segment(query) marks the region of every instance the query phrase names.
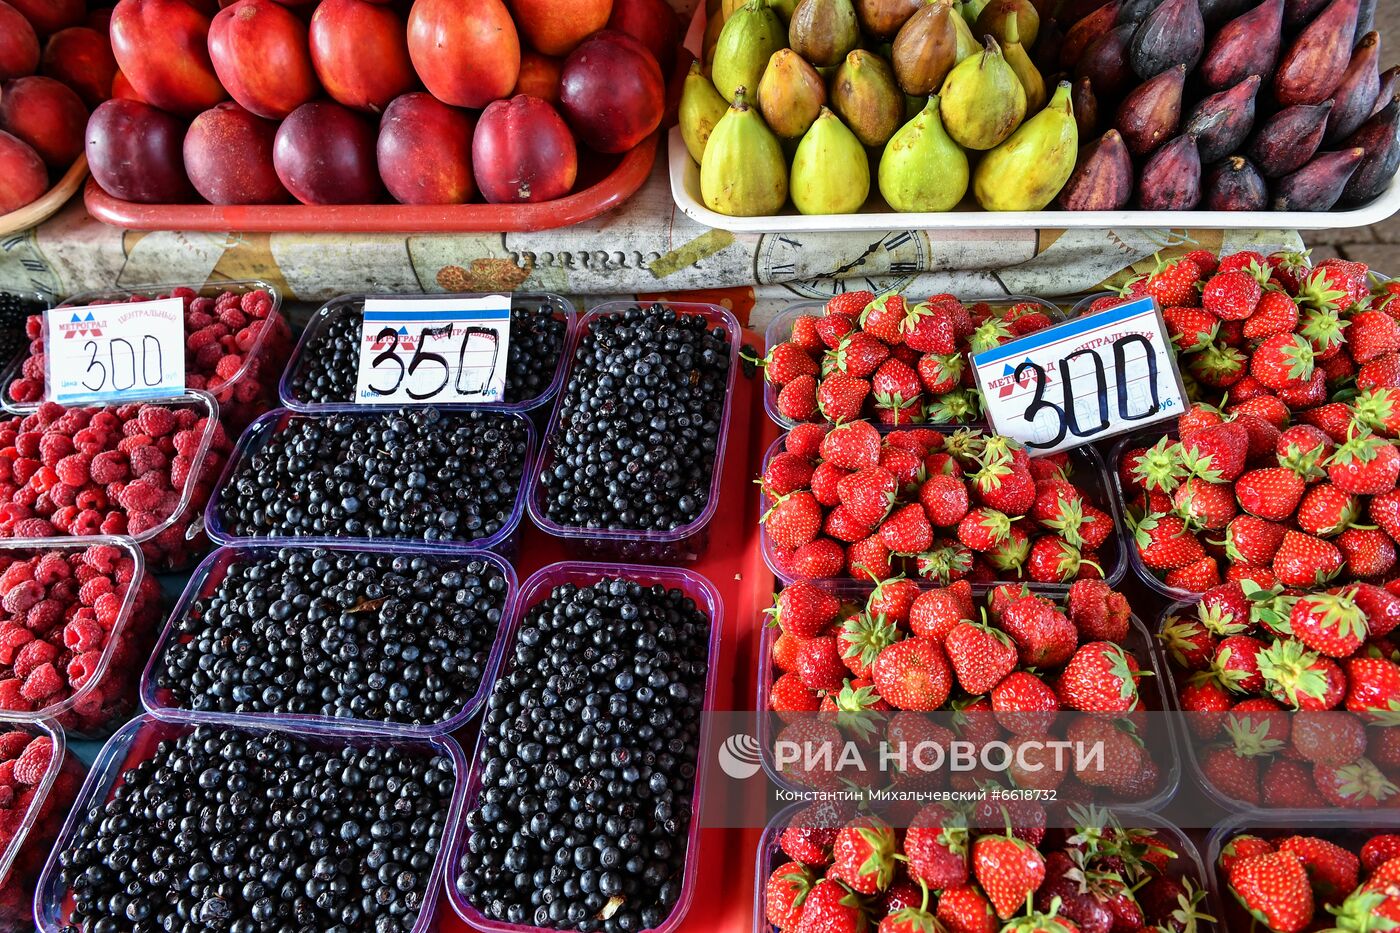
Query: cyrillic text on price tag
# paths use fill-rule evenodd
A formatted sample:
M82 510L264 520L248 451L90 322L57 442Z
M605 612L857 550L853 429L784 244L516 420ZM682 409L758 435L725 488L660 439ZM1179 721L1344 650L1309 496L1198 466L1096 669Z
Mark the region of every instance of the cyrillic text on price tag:
M1143 298L1087 316L1076 318L974 355L972 362L992 429L1024 443L1033 456L1073 448L1182 414L1187 399L1163 320L1154 298Z
M429 299L366 298L355 399L359 405L497 403L503 399L509 341L510 299L504 295Z
M49 399L66 405L123 402L177 396L185 392L185 346L182 299L178 297L151 301L48 309L45 315L46 390Z

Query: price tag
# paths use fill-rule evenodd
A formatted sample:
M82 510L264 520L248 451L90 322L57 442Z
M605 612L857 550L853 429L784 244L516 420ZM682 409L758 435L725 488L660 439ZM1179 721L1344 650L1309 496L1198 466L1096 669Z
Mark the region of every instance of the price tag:
M48 309L45 318L46 383L48 399L67 405L133 401L176 396L185 393L185 360L183 301L179 297L151 301Z
M975 355L971 360L992 429L1023 442L1033 456L1072 448L1180 415L1186 406L1186 396L1165 324L1154 299L1148 297L1088 316L1076 318Z
M432 299L367 298L365 303L355 402L366 405L497 403L503 398L509 337L510 297L502 295Z

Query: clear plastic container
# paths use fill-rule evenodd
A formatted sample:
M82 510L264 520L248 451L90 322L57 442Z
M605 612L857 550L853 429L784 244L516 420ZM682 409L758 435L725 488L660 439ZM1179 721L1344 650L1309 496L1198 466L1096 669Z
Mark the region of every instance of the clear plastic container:
M789 306L771 320L765 332L765 346L770 351L776 346L790 339L795 321L801 316L808 315L822 316L826 302L817 300L799 302ZM968 300L961 302L966 306L982 303L994 308L1009 308L1015 304L1028 303L1039 306L1053 320L1058 323L1073 315L1066 315L1060 307L1045 300L1028 296L1010 295L1000 297ZM770 419L784 429L789 429L799 422L780 414L777 408L778 389L765 379L763 383L764 408ZM809 420L819 423L826 420L819 416Z
M190 283L151 284L137 287L104 289L75 295L62 302L58 307L77 307L98 304L123 303L142 297L169 296L174 289L190 289L202 297L215 297L228 291L240 295L255 291L265 291L272 299L272 309L252 346L244 353L242 366L218 388L209 391L219 405L219 414L232 433L240 432L253 418L275 405L277 382L292 346L291 331L282 312L282 295L276 287L262 280L211 281L202 284ZM40 402L20 403L10 397L10 384L17 378L29 353L25 352L9 364L0 375L0 403L8 412L25 414L36 409Z
M659 304L685 315L699 315L713 328L723 328L730 342L730 362L707 502L697 518L683 526L669 531L563 526L548 518L543 474L553 466L552 444L560 428L562 410L573 371L574 359L592 324L601 318L642 305L638 302L618 301L601 305L579 318L566 351L568 366L541 445L539 461L528 495L528 507L531 518L544 532L561 539L572 554L622 561L689 562L697 560L709 546L707 527L718 510L729 429L742 334L738 320L728 311L718 305L661 301L644 304Z
M502 655L504 631L513 611L518 582L511 564L489 551L432 551L410 546L382 543L352 547L324 548L333 553L363 553L426 558L443 567L458 566L481 559L498 570L508 583L501 611L501 621L491 639L491 646L476 690L451 717L440 722L420 725L388 721L330 717L317 714L272 713L266 712L234 713L197 711L175 705L168 690L157 686L157 678L166 650L177 635L178 626L190 613L196 600L214 594L234 563L250 563L277 553L281 547L271 545L217 549L193 572L161 635L140 680L140 698L145 709L160 719L217 724L259 724L296 729L376 733L417 739L452 733L476 715L488 694ZM311 551L316 546L299 544L282 546Z
M1122 463L1127 452L1136 447L1149 447L1164 436L1174 439L1178 437L1174 422L1169 425L1161 425L1157 429L1140 431L1125 435L1114 443L1108 458L1114 499L1117 509L1117 517L1127 561L1138 578L1156 593L1175 601L1188 600L1193 602L1199 599L1200 593L1167 584L1163 578L1145 565L1133 536L1126 523L1128 515L1128 496L1122 480Z
M152 756L159 742L176 739L195 730L192 723L163 722L147 714L135 718L115 733L98 754L43 869L34 903L36 928L44 933L66 933L73 905L70 891L60 882L59 857L73 843L81 824L90 821L93 812L110 800L125 771ZM426 757L445 756L453 760L456 779L445 820L442 841L427 882L424 900L412 933L428 933L436 928L436 915L440 899L437 895L445 867L446 853L450 852L464 797L465 758L457 742L446 736L424 739L365 734L353 735L320 732L308 729L291 730L243 724L225 727L251 733L283 732L296 739L323 748L365 747L388 745Z
M294 381L306 364L308 349L328 327L343 315L351 313L362 313L365 297L381 297L354 294L336 297L327 302L312 315L293 351L281 378L278 391L282 406L299 413L360 409L364 407L353 402L315 403L299 395ZM546 314L566 324L552 379L543 392L531 398L511 403L499 403L492 406L507 411L529 411L542 407L555 396L562 384L570 342L577 315L572 304L561 296L549 293L509 293L513 311L523 307L534 313ZM463 293L448 295L392 295L395 300L413 299L438 300L454 297L470 298L481 297L484 293Z
M769 712L771 688L775 679L771 653L781 632L776 625L763 626L759 648L759 666L755 699L758 723L757 734L763 768L769 779L779 786L794 791L810 791L778 770L773 755L776 732L775 713ZM1135 658L1146 675L1139 680L1140 708L1151 713L1166 713L1178 709L1175 694L1162 683L1167 668L1165 660L1143 622L1134 612L1123 648ZM1161 772L1161 784L1153 795L1140 801L1124 802L1095 802L1112 808L1127 807L1157 812L1171 804L1180 786L1182 773L1180 743L1173 716L1159 715L1149 721L1165 730L1165 737L1152 739L1152 747L1170 749L1170 755L1153 758ZM871 589L854 581L844 581L826 588L843 599L863 604ZM1040 584L1026 584L1029 592L1062 603L1063 589ZM973 587L978 600L991 588L986 584ZM1064 710L1062 716L1072 715L1071 711Z
M1080 488L1089 501L1112 518L1115 527L1100 549L1099 555L1105 581L1111 586L1117 586L1127 572L1127 560L1123 551L1134 551L1124 540L1120 500L1112 494L1109 479L1102 457L1093 446L1085 446L1066 451L1072 471L1070 477ZM798 579L785 565L765 526L760 526L760 547L765 564L784 586ZM765 467L772 458L784 449L786 438L785 434L779 436L765 453L761 464ZM950 433L955 430L981 426L973 425L931 425L918 426ZM765 515L772 501L765 491L760 491L759 515ZM1048 592L1066 592L1068 584L1034 584ZM848 577L826 578L833 582L860 582ZM992 582L1028 582L1014 578ZM888 433L895 428L882 428L882 433Z
M237 536L227 529L219 513L220 503L231 490L231 481L244 462L295 419L315 419L317 415L299 414L280 408L260 416L242 434L217 483L217 493L209 499L203 521L211 538L220 545L262 544L271 546L360 545L395 543L432 551L455 550L463 548L508 552L514 545L520 522L525 510L524 502L536 462L536 437L534 425L527 416L516 412L502 412L505 417L517 420L524 428L526 440L526 454L521 465L520 481L512 510L505 523L496 533L484 538L432 542L408 539L362 538L348 536L256 537ZM384 409L363 409L341 413L360 420L379 419L387 413ZM499 408L491 406L470 406L475 411L501 412ZM446 410L461 413L461 408Z
M1126 829L1150 829L1178 853L1179 858L1168 862L1168 876L1178 879L1190 878L1196 887L1206 891L1206 898L1201 908L1203 913L1215 917L1220 917L1211 884L1212 872L1208 871L1195 844L1181 829L1154 813L1134 808L1113 806L1109 811ZM766 826L758 844L755 867L753 933L778 933L778 928L767 922L765 897L767 879L775 869L791 860L781 851L780 842L782 833L797 813L811 804L798 802L779 812ZM930 892L930 911L936 901L936 892Z
M502 662L496 674L496 681L509 672L515 638L528 610L549 596L556 586L567 584L587 586L607 578L619 578L651 585L658 584L684 592L710 620L707 673L702 713L713 713L718 680L719 649L724 622L723 600L715 586L707 578L686 569L584 562L560 562L543 567L522 584L503 642ZM465 817L475 806L482 782L487 734L484 730L478 736L461 813L462 825L454 837L446 880L447 893L455 913L471 927L489 933L554 933L550 928L501 922L486 918L458 892L454 879L471 835L465 828ZM670 933L682 923L694 897L700 859L699 843L705 774L709 764L703 759L710 744L710 722L703 715L680 895L668 918L649 933Z
M0 719L30 723L49 721L59 724L74 739L104 738L116 724L126 719L134 709L139 678L136 672L149 654L151 642L163 613L159 589L152 577L148 579L142 551L130 537L100 536L46 539L17 539L0 542L0 556L27 558L48 553L79 554L92 545L117 547L134 565L133 573L96 665L87 681L64 699L33 711L0 709Z
M33 738L47 737L52 743L53 752L49 765L25 809L0 850L0 931L19 933L36 927L33 907L35 885L53 844L81 786L83 774L82 766L68 750L63 729L50 722L18 722L0 716L0 734L16 731L28 732Z

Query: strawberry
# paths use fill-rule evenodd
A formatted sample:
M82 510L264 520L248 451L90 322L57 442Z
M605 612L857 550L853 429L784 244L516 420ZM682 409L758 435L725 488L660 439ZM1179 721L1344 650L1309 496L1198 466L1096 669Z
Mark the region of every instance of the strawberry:
M986 565L997 573L989 573L989 578L996 576L1006 576L1017 577L1021 576L1030 552L1030 540L1027 531L1019 525L1013 523L1006 537L992 545L983 555Z
M1299 641L1289 638L1276 641L1258 655L1260 672L1264 678L1267 693L1281 703L1304 710L1326 710L1337 706L1343 699L1346 689L1346 679L1336 662L1308 650Z
M1241 859L1232 866L1229 886L1236 899L1256 919L1278 933L1301 933L1312 921L1314 908L1313 894L1303 863L1294 853L1270 852Z
M802 916L793 933L865 933L869 926L859 896L836 880L824 879L815 884L808 893L802 908Z
M822 379L816 390L817 407L825 419L832 422L848 422L859 417L870 388L869 381L839 372L834 372Z
M1184 258L1192 261L1197 265L1200 276L1211 276L1217 269L1219 262L1218 257L1208 249L1203 248L1188 252Z
M1219 329L1219 320L1214 314L1200 308L1180 307L1170 307L1163 310L1163 316L1167 331L1173 342L1181 352L1192 352L1203 349L1215 340Z
M893 474L900 487L911 487L920 483L923 464L920 455L915 451L899 448L886 443L881 449L879 465Z
M762 522L771 539L781 547L795 549L812 542L820 531L822 518L820 506L810 492L798 491L776 499L762 518Z
M1201 273L1200 267L1192 260L1183 258L1172 262L1163 262L1159 259L1155 270L1147 276L1144 285L1144 292L1156 299L1160 307L1188 307L1198 305L1197 283Z
M987 895L998 917L1006 921L1025 907L1027 899L1043 882L1046 872L1044 859L1036 848L1008 832L1006 834L982 835L974 841L971 851L973 868L976 879Z
M1366 758L1361 758L1349 764L1341 767L1319 764L1314 766L1313 777L1319 791L1332 807L1358 809L1374 809L1397 794L1397 789L1375 765Z
M1339 444L1347 441L1353 429L1353 409L1345 403L1336 402L1319 406L1300 413L1299 418L1308 425L1316 427L1335 443Z
M927 888L940 891L966 884L968 880L968 834L964 819L938 803L922 807L910 821L904 836L903 849L910 877Z
M1361 392L1352 402L1353 417L1358 423L1387 438L1400 438L1400 389L1390 388L1378 388Z
M847 822L848 818L837 804L827 801L816 803L796 812L779 838L779 847L788 857L804 865L815 866L829 865L832 861L834 844L840 828Z
M1265 257L1257 251L1248 250L1235 253L1228 256L1221 256L1218 260L1216 272L1220 273L1232 271L1247 271L1257 279L1262 276L1267 278L1269 270Z
M974 556L971 550L957 542L941 540L934 549L917 556L915 563L916 572L921 578L932 581L941 586L964 580L974 568Z
M1201 559L1204 553L1198 540L1186 528L1182 519L1178 516L1150 514L1139 521L1134 530L1136 544L1143 563L1150 568L1160 570L1171 570L1185 566Z
M883 616L893 624L907 624L913 604L920 594L919 585L914 581L901 576L883 580L878 583L867 599L866 612L873 617Z
M1393 540L1400 540L1400 489L1374 497L1369 501L1368 514L1371 520L1388 534Z
M1343 568L1343 555L1331 542L1299 532L1285 531L1283 538L1270 566L1280 582L1287 586L1312 586L1327 582Z
M1338 537L1336 543L1344 558L1350 576L1358 578L1379 578L1389 573L1396 564L1397 558L1395 542L1386 532L1376 528L1353 528L1346 528Z
M785 587L775 598L774 608L770 611L771 623L779 626L783 632L801 638L811 638L825 633L836 619L841 604L838 598L812 583L798 581Z
M1190 355L1187 359L1187 371L1199 382L1207 386L1220 389L1229 388L1246 375L1248 360L1246 356L1234 347L1211 344L1198 353Z
M1314 894L1320 897L1324 903L1336 903L1357 887L1359 880L1360 862L1356 855L1329 841L1313 836L1293 835L1280 840L1277 845L1277 851L1292 853L1298 857L1309 877Z
M1312 778L1311 768L1290 758L1276 757L1266 765L1260 779L1260 800L1267 801L1270 809L1310 809L1319 810L1328 808L1328 803L1317 790Z
M784 447L787 452L811 460L815 459L819 456L821 442L830 429L827 425L817 424L801 424L793 427L785 436Z
M895 476L882 466L872 466L843 476L836 484L836 496L841 505L848 509L855 521L868 527L872 527L883 521L896 499L898 484Z
M910 628L915 635L941 645L949 632L961 622L971 620L974 614L971 587L963 580L945 587L921 592L911 607L909 617Z
M1211 482L1231 481L1239 477L1244 470L1249 442L1248 433L1243 425L1233 422L1225 422L1183 436L1179 453L1180 463L1194 475Z
M1282 291L1268 290L1263 293L1251 316L1244 322L1243 335L1248 340L1260 340L1278 334L1293 332L1298 325L1300 314L1298 306L1291 296Z
M987 693L1016 667L1018 657L1016 649L1005 634L982 624L960 621L945 637L943 647L961 688L968 694L975 695Z
M757 363L763 367L767 381L776 387L781 388L801 376L815 376L819 370L816 362L806 349L794 343L786 342L773 347L766 356Z
M1059 696L1040 677L1025 671L1016 671L1007 675L991 691L990 698L997 724L1015 734L1039 736L1047 733L1060 707Z
M801 376L784 385L778 394L775 403L778 412L785 418L795 422L807 421L818 413L817 390L817 382L814 376Z
M1026 562L1026 573L1031 581L1041 583L1066 583L1085 573L1086 569L1091 572L1101 572L1095 563L1084 558L1079 549L1058 536L1045 535L1035 539Z
M845 564L846 555L838 543L829 539L818 539L797 549L785 562L787 569L796 579L821 579L834 577L840 574Z
M1207 668L1215 650L1215 638L1199 620L1181 616L1171 618L1163 627L1158 637L1171 659L1178 667L1191 671L1199 671Z
M810 489L813 495L821 505L829 508L840 504L839 485L840 481L852 473L824 460L815 467L810 484Z
M917 637L903 640L883 649L873 666L872 675L880 695L898 709L927 712L939 709L947 699L951 688L951 677L943 650L932 642Z
M933 543L933 530L921 504L909 504L898 509L879 527L879 534L882 541L891 552L901 554L914 554L927 550Z
M1362 365L1356 375L1356 385L1361 391L1400 387L1400 353L1388 353Z
M1141 675L1137 661L1117 645L1109 642L1091 642L1079 647L1061 673L1057 689L1061 703L1068 708L1084 712L1126 712L1139 708L1137 680Z
M958 352L958 322L948 305L922 302L911 307L900 324L904 343L920 353L946 355Z
M790 341L806 350L815 357L823 353L826 347L817 328L820 318L812 315L801 315L794 320L790 337Z
M1400 856L1400 834L1392 833L1388 833L1372 836L1362 847L1360 853L1360 863L1368 874L1373 872L1386 862Z
M1256 693L1264 688L1264 679L1260 669L1259 654L1266 646L1260 640L1244 635L1232 635L1223 639L1217 644L1215 654L1212 660L1212 670L1226 688L1238 693Z
M776 679L770 689L769 696L769 708L775 712L803 713L819 711L821 699L816 692L808 688L796 673L786 673Z
M1382 658L1352 657L1345 662L1345 670L1349 687L1345 700L1346 708L1353 712L1370 715L1400 712L1400 665Z
M820 636L804 640L798 648L795 671L802 683L811 690L827 692L841 690L848 673L836 636Z
M1395 489L1400 478L1400 451L1393 443L1374 435L1359 435L1348 440L1336 450L1326 464L1329 478L1333 484L1344 491L1361 495L1382 495Z
M1260 803L1259 780L1259 767L1257 758L1238 752L1232 745L1212 745L1201 753L1200 763L1203 776L1218 792L1227 797L1254 806Z
M1202 594L1197 605L1197 618L1210 634L1221 637L1244 633L1251 623L1252 605L1242 585L1237 583L1224 583L1212 587Z
M1305 339L1295 334L1288 333L1275 335L1264 340L1254 349L1250 364L1250 373L1268 388L1278 390L1305 383L1312 377L1314 366L1314 351Z
M846 336L856 330L856 315L837 312L831 312L817 321L814 328L825 346L830 349L837 347Z
M901 295L892 293L876 299L868 304L860 316L859 322L864 331L890 345L903 343L904 333L901 326L908 312L906 301Z
M974 885L965 885L942 891L938 901L936 915L950 933L997 933L1000 925L989 901Z
M1078 639L1078 634L1072 622L1047 599L1035 595L1010 602L1002 611L1000 625L1016 644L1021 665L1028 667L1057 667L1067 662L1074 652Z
M1300 529L1310 534L1322 537L1336 535L1355 522L1360 506L1359 499L1330 483L1323 482L1312 487L1297 506L1296 521Z
M916 370L923 388L931 395L937 397L950 393L960 385L965 369L964 357L960 354L941 355L929 353L921 357L916 365Z
M857 331L844 336L836 347L825 354L820 370L825 378L838 372L860 379L870 378L891 354L887 346L871 335Z
M821 450L822 458L844 469L856 471L876 466L879 462L880 438L878 430L866 421L853 421L837 425L828 432L822 441Z
M1202 291L1201 302L1205 309L1223 320L1243 320L1253 315L1262 295L1260 284L1253 275L1242 271L1231 271L1217 274L1207 281Z
M1214 557L1205 556L1185 566L1168 571L1162 580L1168 587L1194 593L1199 593L1221 582L1218 565Z
M847 565L851 576L859 580L866 580L872 583L892 575L892 568L890 562L890 551L879 537L873 535L850 546L847 553Z
M1131 617L1131 608L1126 597L1111 588L1103 580L1083 579L1074 582L1069 588L1066 606L1067 614L1077 629L1081 641L1097 641L1120 642L1126 639Z
M827 315L840 314L855 317L862 313L869 304L876 299L875 293L867 290L857 290L838 294L827 301L824 309Z
M874 530L872 525L861 521L848 506L838 505L828 513L823 523L822 534L841 542L853 543L869 537Z
M895 835L891 827L877 817L865 816L847 823L837 834L833 849L833 864L828 876L841 880L852 890L859 894L872 895L882 891L889 886L894 874Z
M1234 489L1228 483L1212 483L1191 476L1171 495L1175 512L1187 521L1194 528L1213 530L1224 528L1239 511Z
M1306 483L1293 471L1283 467L1269 467L1245 472L1235 483L1235 492L1241 507L1253 515L1267 520L1282 521L1293 515L1306 489Z
M924 889L922 903L918 906L912 905L900 908L882 917L878 927L878 933L935 933L940 927L933 913L928 910L927 889Z
M1010 519L1004 513L985 507L977 507L968 512L957 526L957 539L973 551L986 552L1010 537L1012 527Z
M1334 450L1334 444L1322 429L1306 424L1291 426L1282 432L1276 444L1275 451L1280 466L1288 467L1306 478L1314 478L1321 475L1319 464Z
M955 527L969 511L970 503L966 485L961 478L948 475L935 475L929 477L921 486L919 492L919 500L932 524L941 528Z
M1023 515L1029 511L1036 499L1036 484L1028 469L1006 462L989 461L970 477L974 493L981 504L1013 517Z
M1314 306L1332 306L1344 311L1366 298L1369 293L1368 270L1367 265L1338 258L1330 258L1318 263L1311 272L1305 274L1300 282L1300 302L1306 296Z
M813 468L809 460L787 452L779 452L765 467L761 482L764 491L770 496L779 497L810 486Z
M1220 869L1228 880L1232 875L1234 865L1243 860L1258 855L1266 854L1275 851L1275 845L1271 842L1254 834L1242 833L1234 836L1222 846L1217 862Z
M802 915L802 906L816 879L808 869L798 862L790 862L780 866L771 873L765 887L765 915L768 922L782 929L789 929L796 926Z
M1365 310L1352 315L1346 334L1349 353L1356 363L1363 364L1386 354L1400 350L1400 324L1390 314L1375 310Z
M1296 291L1300 284L1300 277L1311 270L1310 251L1299 252L1285 251L1272 253L1265 259L1270 271L1270 279L1279 286L1290 291Z

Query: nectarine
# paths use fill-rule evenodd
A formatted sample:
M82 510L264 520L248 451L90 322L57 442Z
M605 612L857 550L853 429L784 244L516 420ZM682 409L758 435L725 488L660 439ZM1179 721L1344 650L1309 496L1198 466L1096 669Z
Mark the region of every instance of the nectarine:
M226 101L199 115L192 121L183 143L184 164L191 182L202 197L214 204L262 204L287 202L292 198L278 179L273 162L273 149L277 124L253 114L232 101Z
M501 0L415 0L409 16L408 44L413 66L426 88L441 101L452 105L477 109L508 95L515 86L519 75L521 52L515 25Z
M142 99L164 110L191 116L211 107L228 96L213 68L207 47L209 19L184 0L120 0L113 12L110 33L113 52L120 69Z
M545 100L552 105L558 105L563 61L532 51L527 50L522 52L520 73L512 96L523 94Z
M532 47L543 54L557 56L567 55L588 36L604 28L608 23L614 0L509 0L514 19L520 31Z
M280 119L318 94L320 87L312 64L306 24L285 7L271 0L238 0L220 11L211 22L208 41L209 54L218 77L230 94L243 108L260 117Z
M0 216L34 202L48 190L48 176L42 160L34 150L20 139L0 130Z
M312 16L310 28L311 59L317 74L330 97L347 106L378 113L393 99L413 87L416 83L405 35L405 24L393 8L361 0L323 0Z
M273 158L278 178L293 196L306 204L356 204L377 202L383 191L375 161L375 129L364 115L337 103L318 101L302 105L283 121L275 136Z
M94 111L87 128L86 153L93 177L102 188L114 197L142 203L181 203L189 201L193 195L183 164L182 147L185 130L183 122L173 115L143 102L125 99L112 99L102 104Z
M6 82L0 89L0 128L16 136L31 146L50 168L64 172L83 150L88 111L75 91L58 81L44 76L30 76Z
M528 203L555 200L572 191L577 175L577 152L573 137L565 123L547 102L520 94L509 101L496 101L485 109L479 121L473 143L472 157L477 184L486 200L492 203Z
M452 204L469 202L475 194L471 163L473 119L464 112L448 106L425 92L413 92L393 100L382 116L376 150L379 172L387 190L398 202L410 204Z
M30 22L39 37L45 37L61 29L81 23L86 13L86 0L6 0L13 6Z
M42 57L42 73L63 82L74 89L89 108L94 107L109 97L117 66L106 33L84 26L76 26L58 31L48 38Z
M561 82L561 107L571 126L582 142L599 152L620 153L635 147L659 127L665 109L666 89L660 67L650 52L636 38L606 29L588 39L565 60Z
M40 49L36 33L27 19L14 7L0 0L0 81L33 74L39 65Z

